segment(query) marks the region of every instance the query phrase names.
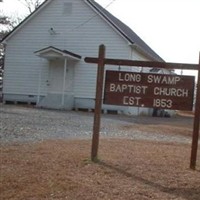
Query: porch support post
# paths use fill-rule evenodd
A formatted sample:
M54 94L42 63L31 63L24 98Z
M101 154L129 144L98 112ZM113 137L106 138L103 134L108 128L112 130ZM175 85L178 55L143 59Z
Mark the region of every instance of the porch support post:
M61 103L62 107L64 107L65 93L66 78L67 62L67 58L65 58L64 63L64 67L63 80L62 96L62 100Z

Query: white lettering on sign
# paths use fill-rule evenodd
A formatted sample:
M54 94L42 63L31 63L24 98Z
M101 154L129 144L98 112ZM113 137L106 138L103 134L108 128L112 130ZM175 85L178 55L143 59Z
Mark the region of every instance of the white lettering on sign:
M146 89L149 87L145 86L141 86L126 84L119 84L111 83L109 88L109 92L118 92L122 93L125 92L137 94L146 94Z
M132 82L140 82L141 80L141 74L137 74L125 73L119 73L119 81L122 81L129 82L127 81Z
M182 79L178 76L166 76L156 75L150 74L149 76L148 74L147 81L149 83L163 84L174 85L175 85Z
M140 104L141 97L134 97L124 96L123 99L123 104L126 105L132 105L133 107L133 105L137 106L141 105Z
M188 91L189 93L188 89L174 88L169 88L155 87L154 90L154 95L166 96L177 97L188 97Z
M187 77L175 75L163 74L141 73L117 71L106 71L105 93L104 104L124 105L129 106L152 107L164 109L179 109L190 110L192 106L193 101L194 77Z
M173 104L172 100L168 99L169 100L165 99L153 99L153 106L156 107L166 108L170 109L171 108Z

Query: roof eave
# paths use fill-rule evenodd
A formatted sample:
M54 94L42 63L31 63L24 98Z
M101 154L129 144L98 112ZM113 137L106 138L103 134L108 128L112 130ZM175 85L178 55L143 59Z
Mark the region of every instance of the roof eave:
M156 61L165 62L162 58L158 57L155 57L151 54L150 54L138 45L134 43L130 43L129 46L130 46L137 51L151 60Z
M68 58L73 60L77 60L77 61L81 60L81 56L72 52L66 50L62 50L52 46L47 47L45 48L34 52L35 55L41 57L45 57L43 56L46 52L47 53L51 51L56 52L54 53L60 54L60 57L64 58ZM55 57L54 55L53 57Z

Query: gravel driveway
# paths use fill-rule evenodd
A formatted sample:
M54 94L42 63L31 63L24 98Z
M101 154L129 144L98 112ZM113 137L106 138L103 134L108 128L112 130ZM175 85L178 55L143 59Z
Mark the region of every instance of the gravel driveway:
M56 139L79 138L91 138L93 125L93 113L88 112L62 111L49 110L39 109L31 107L27 107L11 105L6 105L0 104L0 140L1 144L16 142L35 142L44 140L49 139ZM153 140L167 142L173 142L190 143L191 139L187 137L176 135L168 135L159 133L150 133L144 132L137 130L123 129L124 126L132 125L138 121L137 117L124 116L118 115L110 115L102 115L101 126L101 137L126 137L131 139L144 140Z

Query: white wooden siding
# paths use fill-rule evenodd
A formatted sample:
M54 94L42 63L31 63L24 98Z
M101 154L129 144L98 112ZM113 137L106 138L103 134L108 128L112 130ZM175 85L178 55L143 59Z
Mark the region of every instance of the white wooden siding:
M57 0L51 2L19 30L8 40L5 63L4 93L13 94L33 94L37 95L38 91L38 82L40 72L42 77L41 84L41 88L40 93L44 96L47 92L47 88L46 81L49 75L49 64L47 60L37 57L33 52L48 46L54 46L61 49L66 49L82 56L82 60L74 66L74 91L75 97L94 97L96 84L96 65L86 64L83 59L87 56L98 56L98 47L101 43L106 45L106 57L117 58L122 58L131 59L131 48L128 44L127 41L100 17L82 0ZM72 3L72 9L71 14L66 15L63 11L63 7L64 3ZM48 31L51 27L54 29L56 34L51 36ZM139 59L144 59L142 56L134 54Z

